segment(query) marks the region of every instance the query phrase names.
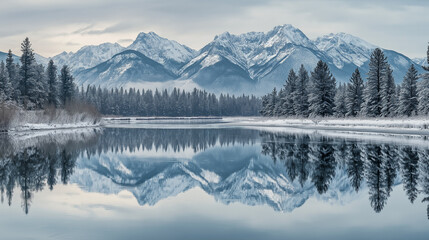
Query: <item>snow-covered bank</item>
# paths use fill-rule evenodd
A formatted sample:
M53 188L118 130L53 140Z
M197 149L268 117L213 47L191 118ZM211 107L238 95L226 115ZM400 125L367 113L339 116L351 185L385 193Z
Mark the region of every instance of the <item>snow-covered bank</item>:
M46 130L69 129L77 128L96 127L100 126L100 117L96 114L90 112L84 111L72 111L61 109L45 109L47 110L30 111L18 110L14 111L10 121L6 129L8 133L12 134L17 132L37 130Z
M255 117L251 118L247 117L245 118L226 118L222 119L229 125L246 126L280 127L297 128L303 129L320 130L347 131L354 132L367 132L382 133L397 134L420 135L429 135L429 118L400 118L396 119L390 118L379 118L371 119L367 118L363 119L340 119L336 118L316 119L295 119L277 118Z

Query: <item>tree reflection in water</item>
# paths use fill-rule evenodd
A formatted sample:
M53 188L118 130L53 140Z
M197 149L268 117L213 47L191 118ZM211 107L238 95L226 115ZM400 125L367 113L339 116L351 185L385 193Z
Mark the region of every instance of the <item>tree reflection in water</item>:
M270 156L274 162L279 160L283 162L292 181L298 178L302 186L309 175L319 194L323 194L328 190L330 182L335 175L336 168L340 168L344 162L350 183L356 192L360 191L362 182L365 181L368 188L370 204L376 213L382 211L395 184L399 184L397 174L400 172L404 190L412 204L420 192L425 195L423 201L429 202L429 150L392 144L369 143L353 140L346 141L322 136L311 136L303 134L294 134L261 132L262 146L262 154ZM429 204L428 206L428 219L429 217Z

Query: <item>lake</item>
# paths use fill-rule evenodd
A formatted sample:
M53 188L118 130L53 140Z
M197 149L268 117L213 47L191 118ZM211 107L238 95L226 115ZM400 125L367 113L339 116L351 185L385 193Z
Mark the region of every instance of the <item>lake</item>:
M241 239L428 239L429 232L429 140L416 136L401 136L275 128L246 128L218 123L172 124L149 124L112 124L102 129L80 129L23 135L11 138L4 136L0 137L0 185L1 189L0 222L0 239Z

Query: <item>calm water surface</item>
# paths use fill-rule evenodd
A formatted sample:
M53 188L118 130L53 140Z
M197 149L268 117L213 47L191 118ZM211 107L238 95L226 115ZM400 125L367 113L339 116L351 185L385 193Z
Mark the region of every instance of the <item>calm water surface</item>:
M304 132L296 130L250 129L216 126L205 126L200 124L194 128L143 126L112 127L98 130L88 129L13 138L0 137L0 181L1 193L0 218L0 239L383 239L429 239L429 141L424 139L387 136L371 136L321 132Z

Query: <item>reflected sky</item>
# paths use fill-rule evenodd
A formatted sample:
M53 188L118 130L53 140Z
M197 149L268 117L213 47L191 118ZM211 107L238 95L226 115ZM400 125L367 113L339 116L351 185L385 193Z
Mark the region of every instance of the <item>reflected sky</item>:
M1 155L0 176L3 203L0 207L0 229L4 239L117 239L122 237L156 239L317 239L425 239L428 233L427 203L422 201L427 195L427 149L423 139L420 147L383 141L337 138L316 133L310 134L279 132L245 129L109 129L63 134L61 136L41 136L20 141L2 139L3 150ZM12 178L14 183L10 206L7 192ZM27 210L25 199L29 200Z

